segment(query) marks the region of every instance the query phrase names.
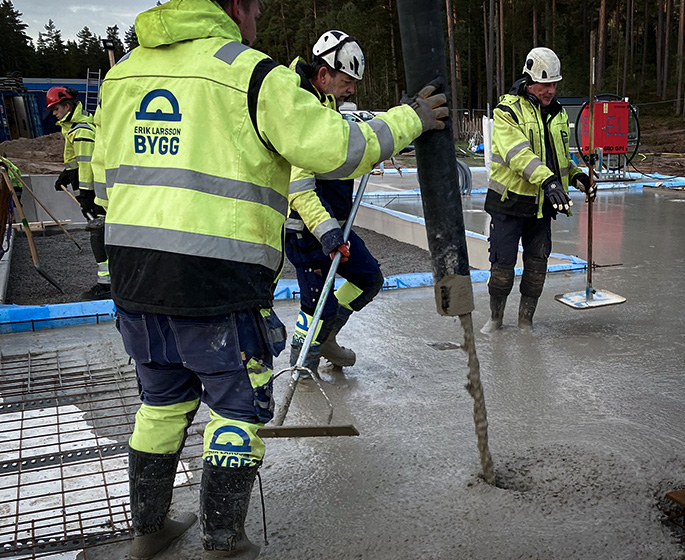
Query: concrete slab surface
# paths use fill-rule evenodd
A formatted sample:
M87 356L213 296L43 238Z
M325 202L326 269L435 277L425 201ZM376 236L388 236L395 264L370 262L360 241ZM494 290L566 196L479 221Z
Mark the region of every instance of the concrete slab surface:
M496 488L482 482L472 416L472 400L466 391L467 357L461 349L438 349L462 343L463 334L457 319L437 316L431 287L383 292L363 312L354 315L338 340L357 352L358 362L340 374L325 374L326 389L335 407L334 423L353 423L362 434L358 437L268 441L262 473L269 538L260 559L421 559L442 560L540 559L609 560L682 559L685 554L676 530L661 523L666 492L685 487L685 426L683 368L685 349L682 288L685 271L685 222L682 218L683 195L667 192L631 191L604 195L597 201L595 261L608 267L595 269L594 285L627 297L624 305L578 311L554 301L554 295L584 289L585 275L574 273L550 274L535 317L534 333L521 333L515 325L518 296L515 288L506 311L504 328L490 336L476 332L476 343L488 411L490 444L497 480ZM114 325L110 324L1 335L0 349L3 353L81 344L105 344L123 353ZM555 251L584 257L584 206L582 202L575 205L576 216L555 222ZM321 395L304 383L298 388L286 424L320 423L327 413ZM201 558L197 524L159 559ZM259 492L254 490L247 527L251 540L262 543ZM487 285L474 283L476 329L487 320ZM197 510L197 486L177 492L173 510ZM276 310L291 332L298 309L297 302L277 302ZM87 559L125 558L109 549L87 549ZM276 369L287 367L286 352L276 359ZM282 396L286 379L276 381L276 394Z

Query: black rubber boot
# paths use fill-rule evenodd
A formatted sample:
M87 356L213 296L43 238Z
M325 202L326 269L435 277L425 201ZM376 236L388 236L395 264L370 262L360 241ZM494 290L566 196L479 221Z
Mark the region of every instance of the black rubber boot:
M332 364L339 367L352 366L356 363L356 355L353 350L343 347L338 344L336 339L337 335L347 322L353 311L342 306L338 306L337 314L330 320L327 337L321 345L321 356L325 358Z
M486 334L490 334L501 328L503 321L503 317L507 299L507 297L502 297L490 296L490 302L491 316L490 318L481 330L481 333Z
M533 329L533 324L532 319L535 312L538 300L543 290L546 277L547 265L547 260L540 258L530 258L524 262L524 270L521 278L520 289L521 297L519 309L519 320L518 325L521 330L530 331Z
M244 523L247 516L251 492L259 466L235 468L218 467L204 461L200 493L200 518L202 542L204 550L203 559L232 558L242 560L253 560L259 556L260 547L251 542L245 534Z
M505 267L494 263L491 267L490 276L488 280L488 288L490 296L490 301L491 317L481 330L482 333L487 334L493 333L502 326L503 316L507 298L509 295L513 286L515 273L513 266Z
M321 354L321 344L311 344L308 353L303 364L303 366L307 368L316 374L318 374L318 370ZM293 366L297 363L303 344L291 343L290 365ZM300 370L300 379L306 379L311 378L311 375L307 372Z
M532 320L534 315L539 298L535 297L521 295L519 310L518 325L519 329L526 331L533 331L533 324Z
M179 458L179 454L153 454L137 451L129 447L129 473L131 518L134 531L134 537L130 549L130 560L148 560L166 548L186 531L198 518L192 513L184 514L177 522L167 517L172 498L174 481Z

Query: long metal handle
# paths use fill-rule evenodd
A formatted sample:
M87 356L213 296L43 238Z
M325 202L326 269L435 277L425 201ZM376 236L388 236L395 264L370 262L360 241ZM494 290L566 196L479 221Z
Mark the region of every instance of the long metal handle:
M591 64L590 73L589 121L589 146L588 153L589 157L588 166L590 187L588 189L587 199L588 205L588 225L587 238L588 236L587 261L586 301L593 300L592 277L592 263L593 211L593 198L589 195L595 182L594 177L594 167L595 147L594 143L595 83L595 32L592 30L590 38Z
M342 256L338 250L334 257L317 304L312 321L296 364L296 366L302 366L313 341L316 331L316 326L322 314L329 293L334 283L336 273ZM348 241L353 221L354 221L370 176L370 174L366 174L362 178L354 200L352 208L343 230L343 239L345 243Z
M321 294L317 303L310 327L304 341L295 366L282 371L292 371L292 377L283 399L283 403L274 417L273 424L279 427L283 424L293 398L297 383L299 379L299 368L302 368L316 333L316 326L322 314L329 293L334 282L337 269L341 259L341 252L336 252L324 284ZM370 176L370 172L362 177L354 200L352 208L343 230L343 239L347 243L352 225L363 197ZM319 388L328 402L331 409L329 420L332 415L332 405L321 385Z

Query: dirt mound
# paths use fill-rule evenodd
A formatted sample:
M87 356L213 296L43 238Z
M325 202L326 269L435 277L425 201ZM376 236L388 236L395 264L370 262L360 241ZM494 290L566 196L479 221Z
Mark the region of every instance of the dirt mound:
M7 141L0 143L0 155L8 158L20 169L23 174L48 174L59 173L64 167L63 161L64 141L62 134L59 132L33 139L23 138Z

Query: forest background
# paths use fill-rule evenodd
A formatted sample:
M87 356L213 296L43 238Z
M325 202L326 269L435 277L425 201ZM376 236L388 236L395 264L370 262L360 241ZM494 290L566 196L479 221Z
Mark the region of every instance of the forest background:
M589 88L590 32L595 30L598 44L597 67L597 92L626 96L640 108L641 116L683 116L683 56L685 0L589 0L581 2L552 0L446 0L443 9L448 62L453 64L455 106L464 111L483 112L494 105L498 96L506 92L520 75L526 53L534 46L547 46L556 51L561 59L563 79L558 92L560 96L587 96ZM360 108L382 110L398 103L404 86L403 67L396 0L269 0L264 3L258 26L258 39L256 47L286 65L296 56L309 57L310 49L322 32L328 29L341 29L358 39L365 52L366 70L355 100ZM116 25L107 28L102 36L85 26L74 40L63 40L61 32L50 19L35 42L25 33L26 25L10 0L0 0L0 75L16 73L22 76L57 78L85 78L88 70L109 68L108 58L100 40L104 38L114 41L116 58L138 45L135 28L120 30Z

